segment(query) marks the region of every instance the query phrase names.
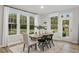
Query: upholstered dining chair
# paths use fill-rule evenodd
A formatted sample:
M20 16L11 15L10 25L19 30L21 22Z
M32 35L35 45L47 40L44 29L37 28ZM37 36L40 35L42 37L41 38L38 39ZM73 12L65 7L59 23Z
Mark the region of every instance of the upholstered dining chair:
M22 33L23 37L23 44L24 42L23 49L24 52L26 45L28 49L28 54L30 52L30 48L33 46L35 46L35 49L37 49L37 45L38 41L35 41L31 40L31 39L28 34L24 33Z

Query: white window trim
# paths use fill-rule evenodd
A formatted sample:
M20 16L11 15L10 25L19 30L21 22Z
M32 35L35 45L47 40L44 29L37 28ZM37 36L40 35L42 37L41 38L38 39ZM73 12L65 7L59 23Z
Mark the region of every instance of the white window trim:
M58 24L59 22L59 13L52 13L54 14L49 14L49 19L50 27L50 32L52 32L51 29L51 19L50 18L56 16L58 16ZM59 30L59 24L58 27L58 31L54 33L57 33Z

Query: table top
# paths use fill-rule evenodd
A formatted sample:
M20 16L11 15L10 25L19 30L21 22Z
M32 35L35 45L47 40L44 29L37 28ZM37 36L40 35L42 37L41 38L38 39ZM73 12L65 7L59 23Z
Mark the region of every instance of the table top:
M52 33L48 33L48 34L40 34L40 35L37 35L37 34L31 34L30 37L33 37L33 38L39 38L42 37L43 35L48 35ZM53 34L53 33L52 34Z
M29 36L36 38L42 37L42 35L32 34Z

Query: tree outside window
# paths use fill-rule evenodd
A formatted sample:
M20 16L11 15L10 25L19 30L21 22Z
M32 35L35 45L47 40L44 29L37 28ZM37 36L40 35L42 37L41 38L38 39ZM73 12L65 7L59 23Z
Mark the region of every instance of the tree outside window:
M34 17L30 16L30 21L29 19L30 23L29 27L30 25L30 32L28 33L33 34L34 32Z
M58 30L58 17L56 16L52 17L51 18L51 28L52 32L57 32Z
M63 25L63 37L69 36L69 20L63 20L62 27Z
M8 23L9 21L8 26L8 34L11 35L16 34L17 22L17 18L16 14L12 14L14 13L10 14L9 15L9 19Z
M27 32L27 17L22 15L20 15L20 33Z

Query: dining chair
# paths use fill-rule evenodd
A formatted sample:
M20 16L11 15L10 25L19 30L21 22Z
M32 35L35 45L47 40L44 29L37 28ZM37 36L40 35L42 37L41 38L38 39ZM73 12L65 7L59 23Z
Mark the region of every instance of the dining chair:
M55 46L53 40L53 34L49 34L48 37L48 41L50 45L51 48L51 44L52 42L53 46Z
M35 49L37 49L37 45L38 41L35 41L31 40L31 39L28 34L24 33L22 33L23 35L23 44L24 42L23 48L23 52L25 50L25 46L27 46L28 50L28 54L30 52L30 48L32 48L32 46L35 46Z
M42 37L38 39L38 46L41 46L43 51L44 51L45 46L49 47L48 46L47 39L47 35L43 35Z

